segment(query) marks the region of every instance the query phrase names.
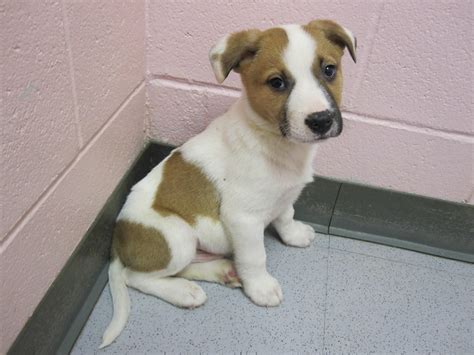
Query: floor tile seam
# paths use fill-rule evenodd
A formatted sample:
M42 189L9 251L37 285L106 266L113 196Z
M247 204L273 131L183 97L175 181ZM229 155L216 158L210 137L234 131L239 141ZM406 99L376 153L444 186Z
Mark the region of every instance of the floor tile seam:
M340 193L342 189L343 183L340 183L338 189L331 212L331 215L328 223L327 230L327 234L330 235L330 231L337 204L338 204Z
M341 253L345 253L354 254L366 257L373 258L404 265L426 269L434 271L446 273L452 275L458 276L470 279L474 279L474 275L465 274L457 272L449 271L437 268L426 266L394 259L390 258L363 253L339 248L335 247L330 247L331 250Z
M325 352L326 341L326 319L328 298L329 280L330 280L329 273L330 269L329 265L331 257L331 250L332 250L330 246L330 236L328 236L329 238L328 244L328 248L326 264L326 274L325 287L324 306L323 327L323 340L322 349L323 355L326 351Z

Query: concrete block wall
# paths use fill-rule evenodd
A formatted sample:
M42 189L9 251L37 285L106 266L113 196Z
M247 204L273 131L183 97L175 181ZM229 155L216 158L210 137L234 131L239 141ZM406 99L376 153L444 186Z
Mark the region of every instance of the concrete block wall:
M322 144L314 165L316 174L460 202L474 203L473 177L474 121L472 94L473 82L472 52L471 45L473 15L470 2L461 0L380 1L268 0L255 1L182 0L178 1L147 1L147 56L148 133L151 138L178 144L205 128L208 122L226 110L239 94L240 80L234 72L221 86L217 85L207 60L209 48L224 34L248 28L265 28L287 23L305 23L316 18L331 18L351 29L358 38L358 63L354 65L346 54L343 65L345 83L343 102L345 129L341 137Z
M145 1L118 0L113 2L102 1L46 0L0 1L1 89L1 194L0 267L1 273L0 296L1 330L0 353L5 353L85 233L117 183L143 146L145 109L144 57L145 39Z

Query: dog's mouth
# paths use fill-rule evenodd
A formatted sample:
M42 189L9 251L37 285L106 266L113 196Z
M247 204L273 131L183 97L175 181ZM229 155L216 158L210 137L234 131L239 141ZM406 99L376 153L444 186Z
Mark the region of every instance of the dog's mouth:
M336 136L326 136L328 135L320 136L312 136L314 137L308 136L302 136L304 137L293 135L287 135L286 138L292 142L297 143L312 144L320 142L326 141L331 138L338 137Z
M335 138L341 135L342 131L342 122L336 124L330 131L324 134L320 135L321 134L316 134L308 130L302 132L296 131L292 131L288 125L280 125L280 131L283 137L295 143L316 143L321 141L325 141L332 138Z
M328 134L322 136L321 138L323 139L334 138L340 136L342 132L342 119L340 122L336 123L336 126L330 130Z
M327 140L331 138L335 138L341 135L342 131L342 124L338 124L338 127L336 127L333 129L332 129L327 133L323 135L316 137L315 141L323 141Z

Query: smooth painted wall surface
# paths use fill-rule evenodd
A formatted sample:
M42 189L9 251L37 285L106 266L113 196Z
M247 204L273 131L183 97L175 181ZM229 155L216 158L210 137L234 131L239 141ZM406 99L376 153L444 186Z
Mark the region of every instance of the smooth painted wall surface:
M0 353L5 353L85 233L117 183L143 146L145 109L144 57L145 49L145 1L87 1L59 0L44 1L28 0L0 1L1 32L1 182L0 187L1 199L0 261L1 279L0 290L1 336Z
M266 28L287 23L304 23L317 18L331 18L351 29L358 38L358 63L354 65L346 53L343 64L345 82L343 104L345 128L341 137L322 143L314 165L316 174L455 201L474 203L473 176L474 123L473 104L472 25L473 21L472 2L463 0L377 1L266 0L254 1L176 0L176 1L147 1L147 57L148 133L154 139L179 144L204 129L211 120L226 110L239 94L240 83L237 74L231 74L222 87L217 85L207 59L210 47L225 33L251 28Z

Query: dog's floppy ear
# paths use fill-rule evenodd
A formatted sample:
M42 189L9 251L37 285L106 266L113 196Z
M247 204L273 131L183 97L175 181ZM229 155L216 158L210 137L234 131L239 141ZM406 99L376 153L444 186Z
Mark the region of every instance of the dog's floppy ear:
M321 30L329 40L342 47L343 48L347 48L354 62L356 62L356 54L357 42L356 38L351 31L333 21L329 20L317 20L309 22L308 26L317 28Z
M232 69L239 73L239 66L246 60L251 60L258 50L257 46L261 31L254 29L238 32L227 35L215 44L211 49L209 53L209 58L218 83L222 83L228 75Z

